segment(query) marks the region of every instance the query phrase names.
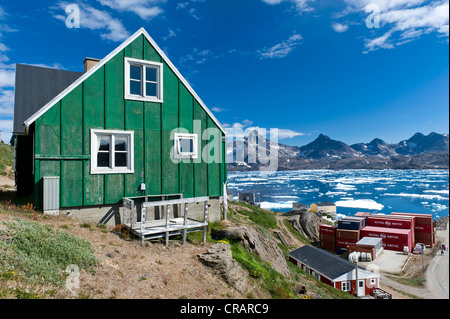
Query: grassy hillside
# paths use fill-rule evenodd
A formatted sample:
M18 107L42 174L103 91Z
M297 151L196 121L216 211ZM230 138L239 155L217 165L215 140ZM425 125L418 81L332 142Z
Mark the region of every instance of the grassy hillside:
M230 241L233 257L243 268L249 272L249 277L255 284L260 286L264 291L268 292L271 298L280 299L301 299L308 298L331 299L355 299L352 295L338 290L319 281L315 277L308 274L298 267L289 261L287 263L291 274L291 278L286 278L274 270L269 262L263 260L258 256L246 250L241 243ZM234 202L229 206L227 219L237 224L247 224L256 228L261 232L273 238L273 230L280 230L276 220L276 213L248 204L240 202ZM286 223L292 235L296 236L302 244L310 244L309 240L305 238L293 229L289 223ZM286 259L288 252L299 247L288 247L280 242L278 245L285 255ZM308 294L299 294L297 289L301 286L307 289Z
M13 170L14 164L14 150L13 146L9 145L6 144L0 141L0 175L9 175L10 171L9 169L7 172L7 167L11 167Z
M119 299L134 298L221 298L247 298L302 299L308 298L323 299L345 299L354 297L347 293L337 290L318 281L290 262L288 266L291 275L288 279L275 271L269 262L250 252L239 242L229 241L233 257L247 273L251 286L257 287L254 293L240 295L198 260L197 255L219 241L211 238L210 231L223 227L225 223L210 223L206 247L202 243L202 232L188 234L188 243L182 247L179 238L171 238L169 249L165 249L163 242L152 242L142 247L139 241L119 236L117 229L80 222L65 216L45 216L33 210L31 205L19 206L3 199L8 193L0 191L4 196L0 196L0 298L71 298L70 292L64 287L65 276L64 271L69 264L77 264L82 272L78 298L115 298ZM228 213L230 223L250 225L273 239L273 230L279 230L275 213L242 203L232 203ZM287 247L280 243L280 247L286 256L293 247ZM307 293L300 293L299 288L306 289Z

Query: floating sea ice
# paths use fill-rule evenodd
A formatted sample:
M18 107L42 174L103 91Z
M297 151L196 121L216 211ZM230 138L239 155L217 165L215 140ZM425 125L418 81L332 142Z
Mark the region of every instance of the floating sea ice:
M334 204L339 207L356 208L366 209L373 210L382 210L385 206L370 199L359 199L357 200L348 200L338 201Z

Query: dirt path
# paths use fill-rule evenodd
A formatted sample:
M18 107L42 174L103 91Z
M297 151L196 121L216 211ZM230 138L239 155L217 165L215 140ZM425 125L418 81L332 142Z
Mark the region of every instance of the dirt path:
M390 278L386 274L381 274L380 285L379 287L392 293L394 299L401 299L410 298L414 296L425 299L449 299L449 256L447 251L444 256L441 256L439 252L430 262L425 275L426 277L426 287L422 288L407 286L409 285L404 285ZM448 248L449 236L448 223L446 230L437 232L437 239L445 243ZM408 296L400 292L403 292L413 296Z
M7 186L13 188L15 186L15 182L13 178L1 175L0 176L0 187Z
M277 214L276 216L277 224L289 243L292 247L299 248L305 245L305 244L298 240L289 230L284 224L284 220L285 220L289 217L284 216L281 214Z
M447 250L442 257L440 252L434 257L429 266L426 273L427 285L428 290L430 291L434 299L449 299L449 254ZM445 244L447 248L449 245L449 233L448 222L447 225L446 230L438 231L437 237L439 237Z

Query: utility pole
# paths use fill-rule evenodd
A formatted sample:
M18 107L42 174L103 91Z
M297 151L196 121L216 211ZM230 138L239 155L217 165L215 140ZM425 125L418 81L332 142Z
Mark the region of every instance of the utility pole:
M358 280L358 259L356 259L355 265L356 281L356 295L358 298L358 289L359 285Z
M424 256L423 258L424 254L424 250L422 246L422 253L421 251L422 259L422 272L424 275L424 258L423 260Z

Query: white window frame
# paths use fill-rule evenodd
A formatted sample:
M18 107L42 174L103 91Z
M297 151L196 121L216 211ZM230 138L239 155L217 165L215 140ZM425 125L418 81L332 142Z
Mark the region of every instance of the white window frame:
M184 133L174 133L174 158L177 159L197 159L198 157L198 135L196 134ZM181 152L179 140L183 138L186 138L193 139L193 142L194 152L191 153Z
M95 129L91 129L91 149L90 153L91 169L91 174L113 174L130 173L134 173L134 131L107 130ZM115 145L114 141L116 136L127 137L128 139L128 145L129 149L127 153L127 167L115 167ZM97 167L98 141L98 136L102 136L111 136L110 148L109 150L110 156L110 160L109 167Z
M125 99L131 100L144 101L152 102L163 103L163 64L158 62L149 61L136 59L132 58L124 58L124 65L125 68L124 73L124 79ZM141 70L141 89L142 95L136 95L130 93L130 65L146 66L158 69L156 73L157 77L157 96L146 96L146 73L143 67Z
M341 284L341 290L344 291L350 291L351 289L351 282L349 281L343 281Z

